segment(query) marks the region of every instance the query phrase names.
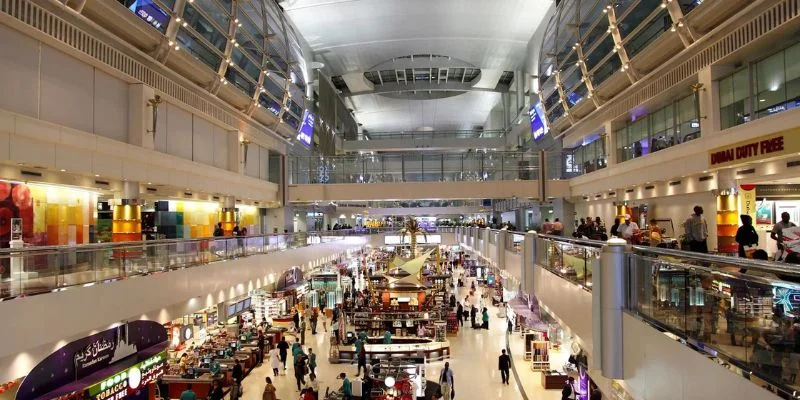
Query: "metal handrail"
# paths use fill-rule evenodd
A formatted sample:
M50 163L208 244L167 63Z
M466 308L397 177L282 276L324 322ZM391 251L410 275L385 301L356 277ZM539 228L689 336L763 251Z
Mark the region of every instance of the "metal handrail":
M465 136L462 138L501 138L505 136L506 130L485 130L481 131L471 130L445 130L443 131L400 131L368 132L369 140L377 140L399 138L407 139L424 138L439 138L458 137L460 135L473 135L471 136ZM364 140L362 139L353 139L356 140Z
M663 256L683 258L710 264L724 264L750 270L750 269L780 275L785 275L800 276L800 268L789 267L784 263L758 260L752 259L691 252L686 251L646 246L634 245L630 248L637 252L653 254ZM717 271L717 269L707 267L703 268L712 271ZM753 275L747 275L745 279L749 279ZM692 265L691 267L704 267Z

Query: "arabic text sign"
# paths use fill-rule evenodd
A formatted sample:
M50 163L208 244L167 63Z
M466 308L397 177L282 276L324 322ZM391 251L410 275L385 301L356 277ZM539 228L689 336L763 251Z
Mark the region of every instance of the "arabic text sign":
M309 110L305 110L302 123L299 129L299 134L298 132L297 139L305 146L311 149L312 145L315 115L311 112Z
M87 389L91 399L100 400L123 399L129 394L155 381L159 377L164 374L164 367L166 366L167 352L162 352L113 375L91 386Z

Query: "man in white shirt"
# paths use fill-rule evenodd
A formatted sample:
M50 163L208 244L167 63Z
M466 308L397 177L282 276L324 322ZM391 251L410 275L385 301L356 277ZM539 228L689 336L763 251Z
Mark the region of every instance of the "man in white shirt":
M631 221L631 217L628 213L625 216L625 222L619 226L618 230L618 234L620 237L628 242L630 242L633 235L639 228L636 223Z

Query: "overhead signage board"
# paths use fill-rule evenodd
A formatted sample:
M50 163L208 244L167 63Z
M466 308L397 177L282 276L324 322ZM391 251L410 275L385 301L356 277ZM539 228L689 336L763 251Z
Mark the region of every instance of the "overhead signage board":
M762 160L769 158L786 155L793 153L800 152L800 128L796 128L751 139L720 147L711 150L708 154L710 167L714 168L732 166Z
M407 235L405 237L398 235L386 235L384 238L384 244L392 246L402 245L406 245L410 244L410 240ZM425 236L423 235L417 235L416 240L416 244L441 244L441 235L435 234Z
M113 400L122 399L153 382L163 375L167 361L167 352L164 351L113 375L91 386L87 389L90 399L97 400Z
M133 12L143 20L158 30L165 31L170 18L168 14L165 12L156 4L151 0L135 0L129 8Z
M531 105L529 112L532 136L534 141L538 141L545 136L547 132L547 128L546 123L544 119L544 113L539 102L535 102L535 103Z

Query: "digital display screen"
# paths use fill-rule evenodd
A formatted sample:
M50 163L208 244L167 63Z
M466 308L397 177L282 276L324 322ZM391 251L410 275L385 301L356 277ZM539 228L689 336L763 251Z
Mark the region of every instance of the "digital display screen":
M529 111L532 137L534 141L538 141L545 136L548 131L544 116L544 112L539 101L531 105L531 106Z
M244 307L245 309L249 309L251 306L251 298L248 298L244 300Z
M166 27L169 21L169 15L151 0L135 0L129 9L143 20L162 32L166 30Z
M234 304L232 304L228 306L227 311L227 313L228 319L236 314L236 305Z
M311 112L305 109L302 122L298 130L297 140L301 142L305 146L308 148L312 148L315 119L315 115Z
M235 308L236 313L239 313L243 311L244 309L244 302L239 302L237 303L236 304L236 310Z

